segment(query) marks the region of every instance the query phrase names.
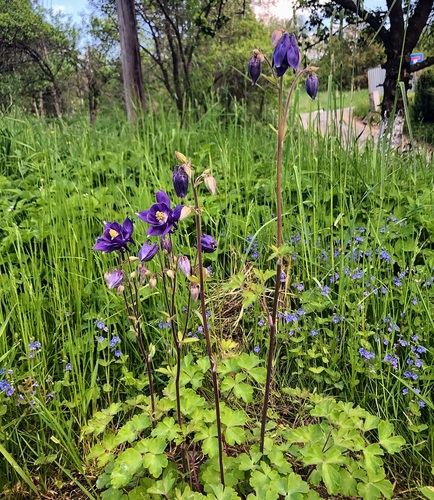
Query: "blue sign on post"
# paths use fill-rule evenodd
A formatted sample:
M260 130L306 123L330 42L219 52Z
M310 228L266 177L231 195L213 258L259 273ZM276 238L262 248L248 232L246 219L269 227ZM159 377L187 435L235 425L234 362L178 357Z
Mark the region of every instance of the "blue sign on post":
M414 65L415 64L423 61L423 54L421 53L414 53L416 54L411 54L411 60L410 65Z

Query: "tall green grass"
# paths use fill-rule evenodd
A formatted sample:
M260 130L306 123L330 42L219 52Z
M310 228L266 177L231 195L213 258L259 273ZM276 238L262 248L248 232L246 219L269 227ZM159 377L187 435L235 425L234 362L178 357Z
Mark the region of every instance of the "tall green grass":
M40 477L40 491L51 486L55 469L59 478L72 476L90 496L97 496L85 476L93 476L83 459L91 443L79 437L81 429L95 411L144 390L131 380L137 378L140 356L122 314L122 300L107 291L102 278L110 260L91 251L95 238L101 234L103 221L121 221L150 206L158 189L167 190L172 198L171 180L175 149L187 154L198 167L210 167L219 184L217 197L202 199L205 227L219 237L219 253L210 258L216 297L220 297L219 284L238 271L248 272L250 265L267 266L274 235L274 190L275 140L272 109L263 121L254 118L240 105L235 105L231 114L223 114L219 103L209 103L208 110L198 120L192 115L187 128L182 129L174 111L147 115L140 126L132 128L116 110L91 129L84 119L45 122L22 116L5 116L0 129L1 240L0 267L0 367L16 390L12 398L0 393L0 451L6 459L0 463L0 482L6 489L21 478ZM281 311L303 308L307 319L295 336L283 325L278 345L275 391L295 385L349 399L394 421L410 445L405 458L418 483L427 475L433 453L432 409L432 293L426 285L434 265L432 209L433 174L423 153L399 157L368 142L363 148L337 124L324 138L314 128L304 131L294 109L285 146L284 185L285 238L297 259L286 262L286 298ZM409 320L428 349L420 379L426 408L410 410L402 391L405 382L382 362L385 351L375 340L385 316L400 318L406 317L405 338L410 335ZM363 261L364 271L389 281L397 271L409 267L404 285L384 296L363 297L363 288L344 272L356 247L355 239L363 225L366 229L363 251L387 248L396 264L386 269L376 255ZM259 307L254 306L237 326L215 331L215 336L234 335L244 349L265 345L265 331L258 325ZM165 358L166 333L158 327L162 305L157 294L146 302L146 334L157 347L156 366ZM96 341L99 335L120 335L123 357L115 358L106 343ZM376 351L375 367L371 370L357 351L361 345ZM337 270L341 277L327 297L319 290ZM258 257L252 258L246 239L254 234L258 244ZM224 298L211 303L216 315L228 312ZM188 221L182 226L186 247L191 244L192 222ZM146 228L137 223L134 238L139 243L145 240ZM334 99L328 91L326 109L335 109ZM96 328L97 319L107 324L109 334ZM241 313L237 294L233 325ZM29 343L40 341L41 350L30 351ZM346 316L333 327L331 315ZM390 344L398 342L399 333L390 335ZM298 283L305 285L302 293L292 286ZM399 223L386 222L393 215ZM315 327L322 335L309 334ZM332 110L326 120L334 121ZM410 302L417 296L417 307Z

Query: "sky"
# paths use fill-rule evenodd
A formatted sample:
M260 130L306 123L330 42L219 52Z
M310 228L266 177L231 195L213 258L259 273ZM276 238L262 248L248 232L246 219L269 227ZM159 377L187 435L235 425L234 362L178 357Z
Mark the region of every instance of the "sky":
M40 5L46 8L51 8L56 11L60 11L64 14L72 16L74 23L81 23L80 13L85 12L88 3L87 0L39 0ZM276 17L280 19L288 19L292 18L293 10L293 4L292 0L255 0L258 5L256 12L266 11L266 17ZM378 5L378 0L364 0L365 7L369 9Z
M70 15L75 23L80 23L81 21L80 13L85 12L88 4L88 0L38 0L38 2L42 7L47 8L51 8L55 11L59 11L66 15Z

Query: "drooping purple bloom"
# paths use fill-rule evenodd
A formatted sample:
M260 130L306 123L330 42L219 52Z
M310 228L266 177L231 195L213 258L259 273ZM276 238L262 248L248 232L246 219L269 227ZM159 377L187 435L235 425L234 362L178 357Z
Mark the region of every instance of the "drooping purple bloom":
M134 228L131 220L127 217L122 225L116 222L104 222L104 231L101 237L97 238L96 243L92 249L108 253L118 250L122 252L128 249L128 243L135 244L131 236Z
M215 239L211 236L206 234L201 237L201 248L203 252L208 253L213 253L217 248L217 243Z
M256 83L261 73L261 61L259 55L260 54L255 53L254 54L250 59L248 65L248 72L252 82L253 87Z
M189 179L187 174L184 169L183 165L177 165L174 167L173 178L173 183L175 192L178 198L185 198L187 194L188 190Z
M141 262L147 262L151 260L155 256L159 249L159 245L155 242L153 243L149 240L147 240L143 245L139 251L139 258Z
M164 236L173 230L177 228L177 223L181 214L182 205L177 205L173 211L170 207L170 200L167 194L163 191L158 191L156 194L157 203L153 204L150 209L137 213L137 216L142 220L151 226L147 232L147 236Z
M295 35L285 32L278 41L275 47L272 60L273 66L275 66L277 76L280 77L284 74L289 67L293 67L294 71L298 69L300 61L300 56Z
M109 289L112 289L116 288L121 285L125 274L123 270L121 270L115 269L114 271L105 273L104 278L106 282Z
M314 73L309 73L307 76L305 86L307 94L314 100L316 96L319 88L319 83L317 75ZM363 238L359 237L358 238L362 240L363 242Z

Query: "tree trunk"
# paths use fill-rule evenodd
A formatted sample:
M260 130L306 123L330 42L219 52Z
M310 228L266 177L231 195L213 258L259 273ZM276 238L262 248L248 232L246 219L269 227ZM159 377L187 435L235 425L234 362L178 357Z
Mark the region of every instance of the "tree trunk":
M121 57L124 88L128 120L135 124L137 118L145 109L145 99L141 66L138 35L137 24L134 4L134 0L116 0L118 23L121 46Z
M387 134L390 135L390 144L393 149L402 147L402 139L405 120L404 100L399 87L399 82L404 82L406 93L409 87L409 82L411 78L410 69L410 54L405 55L401 66L401 54L395 51L387 51L387 59L384 65L386 72L384 84L384 93L381 111L380 139Z

